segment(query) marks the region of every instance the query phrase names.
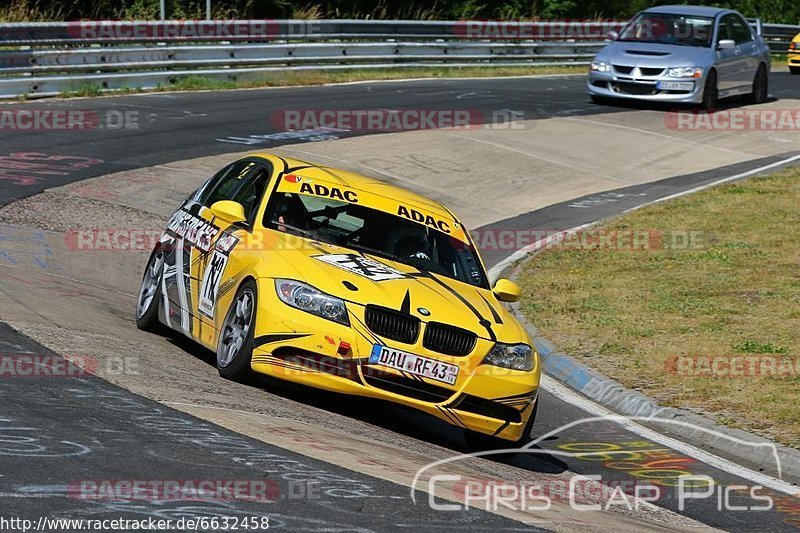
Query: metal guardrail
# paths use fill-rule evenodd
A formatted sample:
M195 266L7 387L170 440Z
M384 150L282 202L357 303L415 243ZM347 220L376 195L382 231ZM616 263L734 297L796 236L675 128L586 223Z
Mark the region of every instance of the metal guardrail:
M234 21L88 21L61 23L0 23L0 98L50 96L80 89L90 85L106 90L133 88L149 89L172 85L179 77L194 76L225 80L250 80L285 71L422 67L431 66L586 66L602 45L608 31L623 26L625 21L600 21L575 27L574 23L462 21L264 20L238 20ZM764 24L763 33L774 52L785 52L793 36L800 31L798 26Z

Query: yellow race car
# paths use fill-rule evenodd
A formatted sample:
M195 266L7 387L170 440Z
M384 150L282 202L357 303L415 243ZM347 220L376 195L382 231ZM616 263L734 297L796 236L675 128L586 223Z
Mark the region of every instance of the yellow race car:
M188 198L172 216L148 262L137 301L137 326L153 332L167 326L215 351L220 376L240 381L255 372L335 392L384 399L417 409L467 430L468 439L477 445L497 444L496 439L518 443L530 441L541 374L540 360L523 328L501 303L519 299L519 288L510 280L498 280L491 288L484 267L467 230L446 207L426 198L358 174L267 154L257 154L235 161L218 172Z
M796 75L800 74L800 34L797 34L790 43L788 53L788 66L791 73Z

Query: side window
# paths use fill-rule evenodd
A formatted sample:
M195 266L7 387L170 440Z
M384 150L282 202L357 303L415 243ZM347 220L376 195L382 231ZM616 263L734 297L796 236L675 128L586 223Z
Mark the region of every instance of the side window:
M744 44L753 40L752 32L750 26L741 17L732 15L731 18L732 37L735 41L737 45Z
M717 41L718 42L722 40L734 40L733 34L732 21L732 15L726 15L720 19L719 26L719 30L718 34Z
M242 205L249 225L253 225L260 204L268 185L271 173L271 169L267 166L259 166L247 181L236 193L232 199Z
M199 200L202 205L209 207L219 200L229 200L233 199L240 186L244 183L248 175L257 164L252 161L237 161L224 169L213 178L211 182L203 191Z

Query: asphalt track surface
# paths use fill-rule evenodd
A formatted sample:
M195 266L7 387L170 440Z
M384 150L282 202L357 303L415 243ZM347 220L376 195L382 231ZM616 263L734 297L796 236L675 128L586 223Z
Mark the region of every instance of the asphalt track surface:
M511 530L531 528L492 513L474 511L442 514L410 501L408 489L238 435L91 377L58 380L4 379L0 394L0 506L3 516L144 517L268 515L274 526L306 531ZM573 116L615 112L615 108L588 104L581 77L532 79L416 81L282 89L192 93L168 93L143 96L30 102L2 108L95 110L101 116L109 109L139 111L139 129L80 131L0 131L0 205L81 179L199 156L270 147L304 140L281 138L271 118L276 110L305 108L478 109L487 115L505 106L525 112L525 120L561 116L567 108ZM601 474L604 480L631 481L631 464L610 470L589 459L548 453L558 449L558 443L611 443L620 450L652 450L652 460L666 460L660 468L686 467L688 473L710 475L720 487L754 484L652 444L611 421L575 425L542 444L539 453L496 459L527 471ZM277 485L277 502L266 507L258 502L88 502L70 497L70 482L79 479L265 479ZM782 159L775 157L701 174L682 176L621 190L612 202L600 195L582 199L586 208L578 210L559 204L489 225L493 229L528 227L561 230L617 214L642 202L671 194ZM784 531L799 523L790 506L763 512L721 510L717 498L691 502L681 511L672 489L657 504L715 528L733 531ZM460 452L465 449L458 429L387 405L382 416L371 415L350 401L334 406L329 395L309 396L306 401ZM544 392L537 426L541 434L593 415ZM292 498L287 465L328 481L320 499ZM0 352L48 354L47 349L0 325ZM773 74L772 94L777 99L795 96L795 80L785 74ZM743 506L760 506L745 493L731 493L731 502ZM500 253L485 254L488 267L505 258ZM250 146L218 140L227 138L249 139ZM18 163L45 160L47 167L32 166ZM369 133L345 132L340 137Z

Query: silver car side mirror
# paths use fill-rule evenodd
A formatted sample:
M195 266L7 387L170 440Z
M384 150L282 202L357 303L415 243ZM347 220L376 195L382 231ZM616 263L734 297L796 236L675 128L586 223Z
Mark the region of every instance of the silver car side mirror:
M723 39L718 42L718 50L731 50L735 48L736 44L734 40L728 39Z

